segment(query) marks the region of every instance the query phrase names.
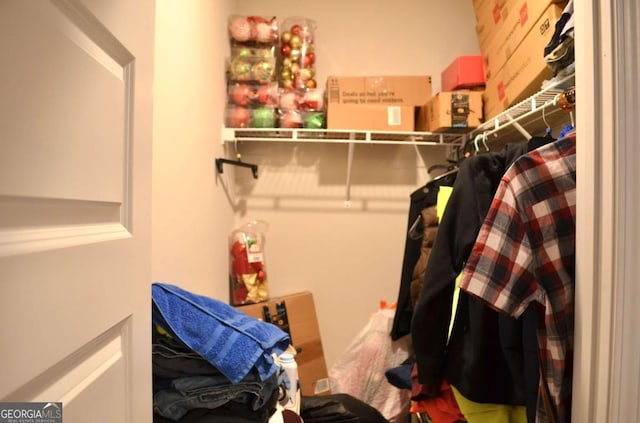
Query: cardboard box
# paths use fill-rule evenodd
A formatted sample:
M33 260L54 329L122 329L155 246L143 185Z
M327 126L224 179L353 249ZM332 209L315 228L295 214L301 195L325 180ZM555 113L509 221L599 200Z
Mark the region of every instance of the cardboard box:
M552 2L551 0L492 0L487 7L483 10L476 27L480 49L483 54L491 48L491 44L502 41L511 33L517 30L521 40L525 37L539 18Z
M422 106L432 97L431 76L373 76L351 77L329 76L327 80L326 88L328 104L361 105L392 106Z
M487 5L496 3L496 0L472 0L473 5L474 9L476 12L476 17L478 14L478 10L482 10L482 9L487 7ZM552 3L567 3L567 0L551 0Z
M241 305L236 308L252 317L277 324L290 334L293 346L297 349L298 353L295 358L297 363L302 395L310 396L330 393L330 389L328 375L313 298L311 292L302 292L271 299L267 302L249 305ZM269 314L265 317L265 306ZM284 309L286 314L278 313Z
M488 46L495 36L497 30L508 16L512 9L508 6L508 2L513 0L486 0L474 3L474 10L476 18L476 33L481 52L483 51L483 47Z
M458 56L441 74L441 91L449 91L465 89L477 87L484 87L485 81L483 62L483 57L479 55Z
M564 8L562 4L552 4L543 11L534 17L528 14L538 13L538 6L534 12L531 8L534 2L531 1L523 3L524 10L529 12L519 14L517 20L510 20L500 27L493 40L482 52L486 80L490 80L504 65L527 35L532 30L536 30L543 34L548 34L548 41L551 41L551 36L554 30L554 25L561 16ZM547 16L548 20L542 20L541 26L533 26L540 22L540 16Z
M546 12L536 23L533 28L505 64L492 79L488 81L483 95L485 119L489 119L513 105L534 94L541 89L542 82L553 77L553 73L544 60L543 53L544 48L548 43L554 30L553 25L549 25L549 16ZM544 31L540 31L539 28L548 28ZM555 6L549 8L554 10Z
M478 91L462 90L464 91L453 91L441 92L429 101L425 106L421 108L416 127L417 130L422 130L430 132L466 132L479 126L482 122L482 92Z
M346 129L361 130L384 131L414 131L415 123L415 106L364 106L348 104L331 103L328 105L327 118L327 129Z

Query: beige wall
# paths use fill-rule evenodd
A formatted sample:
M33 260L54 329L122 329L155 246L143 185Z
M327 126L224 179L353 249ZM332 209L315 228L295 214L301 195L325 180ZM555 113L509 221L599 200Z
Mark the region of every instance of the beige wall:
M409 195L428 180L426 166L444 161L445 149L434 147L356 145L353 166L350 208L345 208L347 145L272 143L226 143L226 155L232 158L237 147L245 161L259 163L259 178L255 181L248 170L227 168L217 179L212 159L223 154L219 136L223 120L222 105L224 101L222 65L228 53L225 25L229 12L279 17L306 16L316 20L318 26L316 43L318 80L322 83L328 75L432 74L434 93L440 89L440 71L458 55L478 53L470 0L337 1L307 2L249 0L235 1L229 9L213 1L172 2L164 0L158 2L156 69L153 226L154 230L153 278L179 284L224 300L228 299L226 237L233 227L255 218L269 222L266 257L272 296L308 290L314 294L328 366L341 354L383 299L391 303L397 299L407 223Z
M216 178L214 159L224 153L220 141L220 128L223 117L225 88L223 59L226 53L226 29L220 23L229 12L230 1L191 0L185 1L158 0L157 7L154 97L153 191L152 206L152 275L154 280L182 285L191 290L219 298L226 298L226 235L233 222L233 213Z

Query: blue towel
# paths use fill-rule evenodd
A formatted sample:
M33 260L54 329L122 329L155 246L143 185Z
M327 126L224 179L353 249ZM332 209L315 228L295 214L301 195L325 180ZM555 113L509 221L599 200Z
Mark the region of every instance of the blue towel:
M263 322L249 316L225 303L186 291L176 286L162 283L153 283L152 288L152 299L159 312L154 315L155 322L167 330L172 335L203 357L213 365L233 383L238 383L255 367L263 382L277 370L271 354L280 355L290 344L290 337L275 325Z

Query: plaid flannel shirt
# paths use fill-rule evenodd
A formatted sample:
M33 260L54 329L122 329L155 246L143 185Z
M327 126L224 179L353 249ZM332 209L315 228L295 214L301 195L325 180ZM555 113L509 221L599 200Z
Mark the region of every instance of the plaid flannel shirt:
M570 422L574 315L576 169L575 153L576 149L575 134L544 146L519 158L503 177L463 273L460 288L483 299L496 309L518 318L534 300L544 306L544 323L538 332L542 377L548 386L558 423ZM539 395L537 418L538 423L549 421Z

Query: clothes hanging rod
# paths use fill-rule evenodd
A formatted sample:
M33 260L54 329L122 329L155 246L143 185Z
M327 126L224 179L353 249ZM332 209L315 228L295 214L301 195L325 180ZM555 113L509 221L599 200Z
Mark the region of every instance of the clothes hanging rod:
M488 120L469 134L472 138L478 134L482 134L485 138L490 135L494 134L512 126L526 138L529 134L523 125L525 120L532 117L551 106L556 106L560 109L566 112L571 110L575 104L575 87L573 83L574 74L565 77L555 83L548 86L534 95L512 106L503 112Z
M494 118L494 122L493 129L486 130L478 133L485 137L485 138L511 126L515 128L527 138L530 138L530 134L520 125L520 121L524 120L539 113L543 112L550 107L558 107L565 111L570 110L573 106L569 106L566 99L564 104L560 104L560 99L569 98L573 100L573 104L575 104L575 87L572 87L557 94L552 99L545 101L542 105L536 105L532 98L532 105L530 110L515 117L511 117L509 110ZM499 116L507 117L507 121L501 124L499 120ZM572 94L567 95L568 91Z

